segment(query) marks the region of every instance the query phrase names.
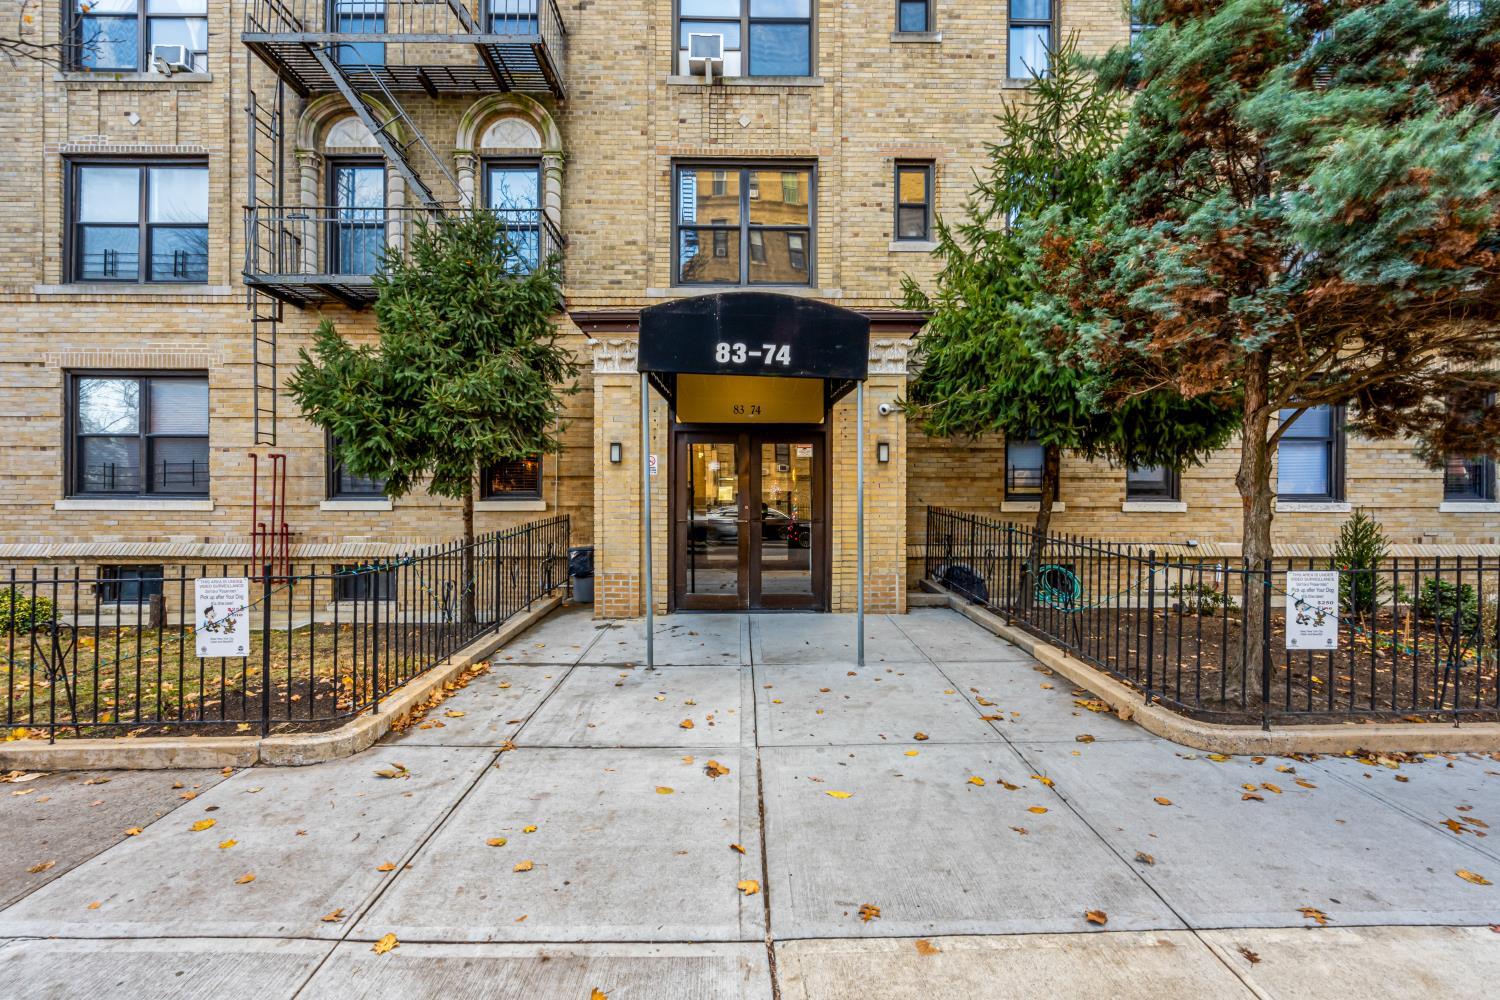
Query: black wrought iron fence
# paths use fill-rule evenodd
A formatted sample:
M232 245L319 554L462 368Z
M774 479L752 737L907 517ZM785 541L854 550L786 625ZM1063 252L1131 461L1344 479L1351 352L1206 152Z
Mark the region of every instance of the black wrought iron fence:
M379 707L382 697L565 586L570 524L565 515L481 536L471 544L458 542L416 550L400 557L359 564L295 564L290 573L252 565L176 566L153 575L136 566L127 588L114 576L85 576L79 567L13 568L0 575L0 688L6 731L87 736L194 729L228 733L327 724ZM246 598L201 608L200 589L236 577L247 581ZM200 657L200 641L241 642Z
M929 506L927 514L925 576L1140 689L1146 697L1198 717L1241 722L1496 718L1500 709L1500 559L1473 557L1388 558L1375 567L1340 566L1330 558L1282 558L1251 566L1233 558L1161 554L1145 546L1060 535L1037 536L1031 527Z

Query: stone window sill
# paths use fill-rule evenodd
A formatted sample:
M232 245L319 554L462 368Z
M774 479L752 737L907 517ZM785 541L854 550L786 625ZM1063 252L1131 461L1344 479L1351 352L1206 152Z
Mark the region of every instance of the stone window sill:
M33 285L30 293L41 296L76 296L80 295L135 296L146 298L161 296L205 296L226 297L234 294L231 286L201 284L150 283L105 283L76 282L54 285Z
M215 505L212 499L156 498L66 498L55 501L54 509L60 511L108 511L112 512L133 511L172 512L213 512Z
M837 288L821 289L798 285L777 285L767 284L745 285L706 285L672 286L668 288L647 288L646 293L649 298L686 298L721 293L772 291L778 294L806 297L831 298L843 298L842 290Z
M1301 501L1283 500L1278 498L1275 503L1275 509L1277 513L1348 513L1352 511L1352 504L1347 501Z
M889 243L888 250L892 252L927 253L931 253L937 246L936 241L894 240Z
M54 82L103 84L110 83L196 84L213 82L212 72L198 73L180 73L169 76L158 72L120 71L63 71L53 73Z
M891 34L890 39L892 43L901 44L937 44L942 42L943 38L942 32L938 31L918 32L910 32L896 31Z
M548 508L544 499L522 499L508 500L493 499L475 501L474 508L476 512L539 512L544 511Z
M740 76L736 77L715 77L712 86L769 87L820 87L824 85L821 77L813 76L769 76L753 77ZM666 83L670 86L709 86L704 77L672 75L666 78Z
M1040 508L1040 501L1034 500L1029 501L1023 500L1003 500L1001 506L1002 513L1037 513ZM1067 511L1065 502L1058 501L1053 504L1052 509L1054 513Z
M1178 500L1138 500L1124 500L1121 508L1123 512L1132 513L1185 513L1188 508L1185 502Z
M1476 514L1491 514L1500 513L1500 501L1443 501L1440 505L1440 513Z
M364 499L346 498L335 498L321 501L318 508L322 511L345 512L375 512L392 510L393 506L391 498L368 498Z

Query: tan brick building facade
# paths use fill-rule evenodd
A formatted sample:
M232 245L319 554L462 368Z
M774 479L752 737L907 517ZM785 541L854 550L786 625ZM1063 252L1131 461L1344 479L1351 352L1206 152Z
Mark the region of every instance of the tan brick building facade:
M916 318L896 308L901 275L932 279L923 241L897 239L896 165L928 165L931 211L958 216L999 105L1023 93L1006 71L1019 35L1000 0L930 3L926 31L898 32L893 0L810 1L807 20L774 30L735 0L530 1L493 5L538 23L478 24L490 44L389 43L384 60L425 69L360 88L371 108L404 109L390 131L422 164L419 173L438 201L482 203L498 169L535 170L534 210L566 238L564 333L586 372L570 403L565 451L545 459L534 491L479 501L481 531L556 512L572 516L574 542L598 547L600 614L638 614L641 604L639 380L634 367L634 318L643 307L719 289L680 283L683 166L808 170L805 235L784 236L781 275L801 261L808 283L774 290L821 299L871 318L871 372L867 387L867 589L872 610L900 610L923 557L923 509L930 504L1026 517L1026 501L1005 499L1003 441L931 441L879 406L901 397ZM0 177L0 443L4 463L0 563L155 564L245 557L249 547L252 453L287 455L290 524L299 557L346 561L459 533L459 505L416 494L394 500L331 497L325 440L282 396L268 444L265 396L253 387L271 372L264 347L257 362L243 271L267 269L263 258L247 253L247 205L269 205L270 155L280 152L280 214L267 211L289 270L329 271L315 260L348 234L297 218L328 202L335 167L388 160L342 94L327 84L286 88L278 146L253 136L246 105L273 121L280 64L246 44L246 30L268 28L266 0L204 3L203 52L170 77L151 67L149 8L136 15L141 41L65 53L63 65L20 64L6 75L2 118L10 139ZM80 488L76 380L115 374L207 377L207 488L192 495L131 495ZM1500 509L1490 484L1463 501L1445 500L1443 474L1424 467L1406 446L1349 439L1342 450L1340 499L1283 504L1277 542L1288 551L1323 551L1350 507L1372 508L1397 544L1435 553L1500 553ZM88 280L80 167L168 165L207 166L206 259L190 281ZM1124 472L1065 457L1059 530L1233 552L1240 525L1232 452L1183 474L1177 497L1130 501ZM829 412L829 609L851 610L854 590L854 397L846 395ZM760 52L795 61L796 37L810 38L805 71L786 76L694 77L678 38L729 6L740 12L716 27L752 70ZM373 336L371 313L331 301L283 308L276 334L276 378L283 380L321 318L357 337ZM654 481L656 605L669 607L670 413L659 395L653 399L653 447L663 471ZM1054 0L1052 34L1078 31L1084 50L1101 51L1128 37L1118 0ZM513 77L516 94L475 68L514 57L502 34L536 35L557 78ZM394 240L422 204L420 193L387 161L382 186L385 236ZM479 18L481 4L391 2L379 5L393 39L409 17ZM77 37L72 4L50 0L22 28L38 40ZM748 269L766 252L751 233L744 244ZM146 194L136 224L154 240ZM288 0L285 10L323 10L323 1ZM621 462L610 462L610 443L623 442ZM721 249L704 232L701 255ZM800 226L791 215L765 224Z

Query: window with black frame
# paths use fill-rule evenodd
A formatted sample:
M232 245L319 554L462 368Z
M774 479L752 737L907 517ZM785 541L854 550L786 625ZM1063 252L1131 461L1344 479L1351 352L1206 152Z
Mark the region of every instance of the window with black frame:
M505 461L488 466L481 473L481 500L513 500L520 499L533 500L541 498L542 455L534 455L525 458Z
M208 381L204 375L156 374L75 373L70 379L70 494L77 496L114 495L204 496L209 492Z
M1045 452L1044 447L1037 439L1024 437L1005 441L1005 499L1030 501L1040 499L1044 468Z
M895 197L896 201L895 236L896 241L928 242L931 238L933 164L929 163L897 163L895 170Z
M164 568L161 564L125 564L121 565L104 565L99 568L98 599L101 604L137 604L148 603L150 599L163 593Z
M897 31L905 33L924 33L932 30L931 17L931 0L897 0Z
M1487 503L1497 500L1497 474L1496 463L1493 459L1480 455L1448 456L1443 460L1444 484L1444 502L1471 503ZM1450 404L1454 412L1479 414L1486 405L1493 406L1496 400L1491 394L1481 401L1472 395L1466 399L1454 399Z
M722 42L722 76L782 76L803 77L812 75L812 0L678 0L678 72L684 75L690 74L690 38L695 35L719 36Z
M397 584L397 569L382 569L374 565L341 564L333 566L336 601L389 601L395 598Z
M381 35L387 31L387 13L385 0L327 0L330 4L329 14L330 30L340 34L358 34ZM383 66L386 61L386 46L382 41L339 43L334 49L334 59L342 65L359 66Z
M538 14L538 4L548 0L488 0L489 31L498 34L527 35L536 35L540 33Z
M710 166L678 165L676 173L676 280L678 284L744 285L749 284L809 285L812 280L812 216L813 168L809 166Z
M379 499L385 497L385 480L381 478L362 477L350 473L345 467L339 448L340 439L332 435L326 435L327 475L327 497L336 500L343 499L358 500Z
M206 283L208 267L208 169L206 164L188 162L130 163L79 160L71 162L72 280L80 282L140 283Z
M68 66L82 71L144 72L165 67L173 72L207 73L207 0L73 0L71 7L74 18L70 44L72 51Z
M1126 474L1126 500L1159 501L1174 501L1179 499L1180 485L1180 478L1176 471L1166 466L1144 466L1128 468Z
M543 254L540 162L533 161L492 161L486 163L484 172L486 205L501 220L511 245L510 267L523 272L530 272L540 265Z
M377 271L386 242L386 177L384 163L373 160L336 160L329 163L330 200L333 208L327 251L327 266L331 274L370 275Z
M1053 0L1008 0L1009 23L1008 28L1007 75L1010 79L1020 80L1047 76L1049 72L1053 30Z
M1296 408L1282 409L1279 419L1283 425L1292 421L1282 432L1277 451L1278 471L1278 496L1285 500L1334 501L1343 500L1342 454L1343 450L1343 407L1322 405L1305 408L1299 415Z

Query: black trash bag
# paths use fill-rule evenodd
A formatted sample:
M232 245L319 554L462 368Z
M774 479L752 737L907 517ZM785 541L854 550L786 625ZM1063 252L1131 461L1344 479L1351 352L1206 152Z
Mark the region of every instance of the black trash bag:
M569 575L574 578L591 578L594 574L594 548L590 546L569 548Z
M984 577L969 567L961 564L943 566L938 575L938 581L947 588L968 598L973 602L983 604L988 603L988 588Z

